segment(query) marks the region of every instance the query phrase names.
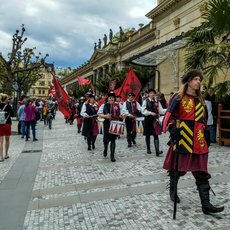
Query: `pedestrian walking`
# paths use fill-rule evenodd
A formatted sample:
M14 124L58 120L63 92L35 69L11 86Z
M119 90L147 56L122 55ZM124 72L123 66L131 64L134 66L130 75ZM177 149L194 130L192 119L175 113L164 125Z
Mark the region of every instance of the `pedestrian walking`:
M28 141L30 130L30 126L32 131L33 137L33 141L37 141L38 139L36 137L36 128L35 130L36 122L36 114L38 111L38 110L34 104L32 104L32 100L30 99L28 99L27 101L26 99L24 111L25 113L25 119L26 135L26 141Z
M9 158L9 150L11 131L11 127L12 123L11 118L12 116L13 118L14 114L13 110L11 106L8 102L8 95L4 94L0 94L0 162L3 162L4 160ZM5 140L5 156L3 159L3 148L4 138Z
M80 114L83 118L83 126L82 135L86 137L87 138L88 150L95 149L95 144L98 133L99 133L98 128L97 119L96 121L97 116L98 108L97 104L95 100L95 95L93 94L89 94L89 98L82 106L81 112Z
M154 143L156 156L159 156L164 152L160 151L159 143L159 139L158 135L162 134L161 133L161 129L159 119L158 121L159 116L164 114L166 110L167 109L163 109L161 105L157 99L155 98L156 92L154 89L149 89L148 92L148 97L147 99L143 101L142 108L142 113L144 116L144 120L143 129L144 127L143 135L145 136L147 149L147 154L151 154L150 141L150 136L154 136Z
M163 168L168 171L170 178L170 192L169 192L171 200L174 201L176 187L175 186L180 177L186 174L186 172L191 171L195 179L201 202L203 214L206 214L222 212L225 207L215 207L210 202L209 193L210 189L209 180L211 176L208 171L207 167L208 163L208 147L204 132L206 124L206 114L205 103L202 97L200 90L201 81L203 80L203 75L201 71L197 70L191 70L182 76L182 89L176 94L175 94L171 100L163 122L163 132L166 132L167 126L171 133L171 139L173 140L177 137L177 147L174 142L171 142L169 149L164 162ZM178 153L178 169L175 171L176 159L175 151ZM175 128L176 120L179 125L179 129ZM177 195L176 202L178 203L181 201Z
M78 133L82 132L81 131L82 126L83 122L83 118L80 113L81 113L81 110L84 103L85 98L84 97L80 97L80 99L76 106L76 111L77 125Z
M22 102L21 100L21 103L18 109L17 113L18 119L20 121L20 125L21 131L20 129L21 137L22 138L24 138L26 136L25 125L25 114L24 110L25 106L25 100L24 98Z

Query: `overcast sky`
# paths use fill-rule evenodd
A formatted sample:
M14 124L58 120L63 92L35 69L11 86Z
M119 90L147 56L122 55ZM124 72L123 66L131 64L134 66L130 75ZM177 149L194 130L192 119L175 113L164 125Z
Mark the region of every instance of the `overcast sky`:
M139 29L139 23L147 24L149 21L144 15L156 6L156 0L21 0L1 0L0 9L0 51L5 55L11 50L11 40L15 30L21 28L21 24L25 24L26 32L28 39L25 44L28 48L36 47L38 52L49 53L48 62L53 63L57 66L70 67L75 68L90 59L93 52L94 42L98 42L98 38L103 39L104 34L108 34L111 27L115 35L121 25L123 29L133 27Z

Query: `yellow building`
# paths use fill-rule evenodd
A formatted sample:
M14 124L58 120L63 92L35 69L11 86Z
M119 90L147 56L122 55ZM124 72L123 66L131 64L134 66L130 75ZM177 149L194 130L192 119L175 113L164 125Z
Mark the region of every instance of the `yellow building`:
M49 97L48 92L52 83L52 76L44 67L41 71L41 73L42 77L31 87L29 94L31 97L40 98L38 99ZM46 64L46 67L50 67L52 70L54 69L53 64Z

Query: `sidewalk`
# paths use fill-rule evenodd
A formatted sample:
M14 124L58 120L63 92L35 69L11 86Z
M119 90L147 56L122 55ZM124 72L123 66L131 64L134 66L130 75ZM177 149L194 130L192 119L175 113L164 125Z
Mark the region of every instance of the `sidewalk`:
M81 135L77 133L76 125L65 124L62 115L58 114L56 119L53 123L53 130L46 128L42 131L43 124L39 123L40 135L37 145L30 149L18 136L12 136L11 152L14 156L15 165L22 164L21 157L29 155L28 160L34 163L28 187L33 185L31 197L28 191L24 202L28 204L23 226L23 230L50 229L149 229L206 229L230 229L229 207L230 203L229 197L230 181L230 147L211 146L209 158L209 168L212 175L211 184L216 196L210 194L212 202L221 205L225 204L225 211L215 217L205 215L201 212L201 207L193 176L189 173L179 181L179 195L182 202L178 205L177 220L172 220L173 204L169 199L167 186L168 182L168 175L162 168L164 157L157 157L153 154L147 155L143 135L138 135L137 146L128 149L125 137L117 140L116 157L117 161L113 163L107 158L102 157L103 148L102 135L98 135L95 151L87 151L86 143ZM167 149L167 134L160 137L165 156ZM0 193L4 190L1 184L9 182L8 176L13 168L11 169L0 185ZM29 149L43 152L25 153ZM9 225L5 229L16 229ZM0 220L0 230L4 229L1 224L2 220ZM32 179L36 173L36 177L32 183ZM1 204L0 213L3 213Z

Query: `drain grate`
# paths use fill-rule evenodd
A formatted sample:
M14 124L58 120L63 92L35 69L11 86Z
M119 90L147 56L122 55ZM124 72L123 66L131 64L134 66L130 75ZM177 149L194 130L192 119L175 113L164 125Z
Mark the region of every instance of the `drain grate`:
M20 153L35 153L42 152L42 150L25 150Z

